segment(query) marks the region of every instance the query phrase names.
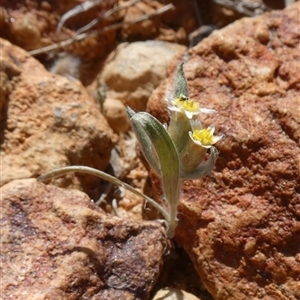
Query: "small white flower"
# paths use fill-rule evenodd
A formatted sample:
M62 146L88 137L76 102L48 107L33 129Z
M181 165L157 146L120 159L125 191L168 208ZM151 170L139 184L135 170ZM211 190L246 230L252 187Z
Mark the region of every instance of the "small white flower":
M193 117L198 115L201 113L212 113L216 112L215 110L211 109L204 108L200 108L199 104L195 101L191 99L190 99L186 96L181 94L178 98L174 99L167 99L171 105L171 106L168 107L170 110L180 112L184 112L188 119L192 119Z
M219 136L214 136L215 127L212 125L207 128L208 129L203 129L201 124L199 120L191 120L191 126L193 131L189 131L189 135L193 142L205 148L209 148L214 144L218 142L219 140L223 138L223 135Z

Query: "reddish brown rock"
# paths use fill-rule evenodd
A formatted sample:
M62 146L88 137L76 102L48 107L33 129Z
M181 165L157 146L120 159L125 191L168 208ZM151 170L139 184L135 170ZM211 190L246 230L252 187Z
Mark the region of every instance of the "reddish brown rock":
M104 213L101 209L93 205L87 195L75 190L66 190L36 182L34 179L12 181L1 188L1 206L0 215L1 237L1 279L0 292L3 299L27 300L38 299L99 299L103 300L136 299L147 299L159 273L165 248L164 230L159 223L153 222L139 223L120 219Z
M43 66L26 52L4 40L0 40L1 52L1 72L2 88L1 99L3 104L1 118L1 185L15 179L36 177L56 167L79 164L93 167L103 170L108 165L111 151L115 138L105 119L100 112L99 108L90 98L89 94L78 81L71 81L63 77L49 73ZM88 192L99 185L99 180L91 177L78 177L80 182L72 176L55 181L62 186L66 186L73 182L73 186L84 188Z
M198 101L201 106L216 109L217 114L201 116L204 126L216 124L216 134L224 134L225 138L217 144L220 155L213 172L205 179L185 182L183 193L179 208L179 223L175 238L189 253L202 280L213 297L219 300L242 299L300 299L300 96L300 25L299 21L300 7L298 3L285 10L271 12L259 17L242 19L222 30L216 32L189 51L189 56L184 67L189 84L190 96ZM169 77L156 91L148 103L148 110L164 121L168 119L163 100L166 96L165 92L172 84L172 72Z

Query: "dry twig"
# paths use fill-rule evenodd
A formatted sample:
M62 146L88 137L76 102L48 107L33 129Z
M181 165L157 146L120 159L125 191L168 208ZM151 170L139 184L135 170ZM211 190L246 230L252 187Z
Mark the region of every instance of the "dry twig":
M212 1L220 5L227 7L244 15L248 16L252 16L259 15L270 9L262 2L262 1L254 3L250 1L242 0L214 0Z
M125 25L133 24L136 23L141 22L150 18L164 13L174 8L173 4L169 4L157 9L154 13L144 15L140 17L130 20L126 22L121 22L110 25L98 30L94 30L89 32L84 32L91 28L101 20L104 19L104 15L107 17L113 13L118 11L115 9L109 11L101 17L94 20L82 28L77 31L74 36L68 39L61 42L57 43L41 48L30 51L29 53L33 56L45 53L62 48L68 46L76 41L81 41L88 37L95 36L102 33L112 31L121 28ZM129 3L127 3L126 6L119 6L118 10L123 9L127 7ZM141 0L130 1L131 6L132 5Z
M62 27L67 20L75 16L92 8L100 4L103 0L89 0L85 2L84 2L79 5L76 6L72 9L66 12L61 18L57 26L57 33L59 33L60 32Z

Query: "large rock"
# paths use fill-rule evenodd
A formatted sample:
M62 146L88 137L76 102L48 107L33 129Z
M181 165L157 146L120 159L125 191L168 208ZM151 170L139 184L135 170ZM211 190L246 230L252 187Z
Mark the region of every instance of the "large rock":
M118 46L108 59L101 74L96 85L100 86L104 82L107 86L107 102L110 99L117 99L128 105L134 109L141 110L145 109L149 98L154 89L160 84L161 80L165 78L168 65L176 54L183 52L186 48L185 46L159 41L147 41L145 42L135 42L130 44L124 43Z
M299 19L300 7L298 3L285 10L271 12L259 17L242 19L222 30L216 32L189 51L189 56L184 67L189 84L190 96L198 101L201 106L216 109L217 114L201 116L204 125L216 124L216 134L224 134L225 138L216 145L220 153L214 170L207 178L185 182L179 209L179 223L175 238L189 253L201 278L209 292L218 300L242 299L300 299L300 119L300 24ZM168 118L164 102L166 91L172 84L173 71L170 76L155 92L148 103L148 110L165 122Z
M15 179L36 177L56 167L79 164L90 166L103 170L108 165L111 151L115 138L105 119L101 114L99 108L93 101L83 86L77 81L71 81L63 77L49 73L43 66L26 52L4 40L0 40L1 50L1 104L2 108L1 119L1 185ZM96 188L100 181L85 177L80 177L80 182L73 180L74 186L80 186L87 190ZM56 182L63 186L70 184L70 177L66 179L60 179Z
M0 291L2 299L26 300L41 299L74 299L129 300L148 299L150 291L155 283L159 273L166 244L163 227L158 222L148 222L140 223L123 220L105 213L91 202L88 196L79 191L62 189L52 186L47 186L32 179L14 181L0 188L1 198L0 223L1 227L1 280Z

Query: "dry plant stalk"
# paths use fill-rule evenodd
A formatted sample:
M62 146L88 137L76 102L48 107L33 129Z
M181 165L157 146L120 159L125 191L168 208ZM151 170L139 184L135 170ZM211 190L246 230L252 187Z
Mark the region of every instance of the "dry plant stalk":
M108 17L112 14L118 11L129 7L135 4L141 0L134 0L122 5L108 11L100 17L92 21L88 24L81 28L76 32L74 36L66 40L41 48L29 51L29 53L33 56L50 52L55 50L62 49L70 45L75 42L81 41L89 37L97 36L99 34L115 30L121 28L125 25L128 25L141 22L150 18L164 13L174 8L173 4L169 4L162 7L158 9L154 12L150 14L146 14L140 17L131 20L126 22L121 22L110 25L98 30L94 30L87 32L85 32L89 30L102 20ZM71 15L74 16L75 14ZM57 29L60 30L60 28Z
M257 2L250 1L244 0L211 0L214 2L218 4L226 7L230 9L247 16L254 16L259 15L269 10L270 10L264 3L263 1Z

